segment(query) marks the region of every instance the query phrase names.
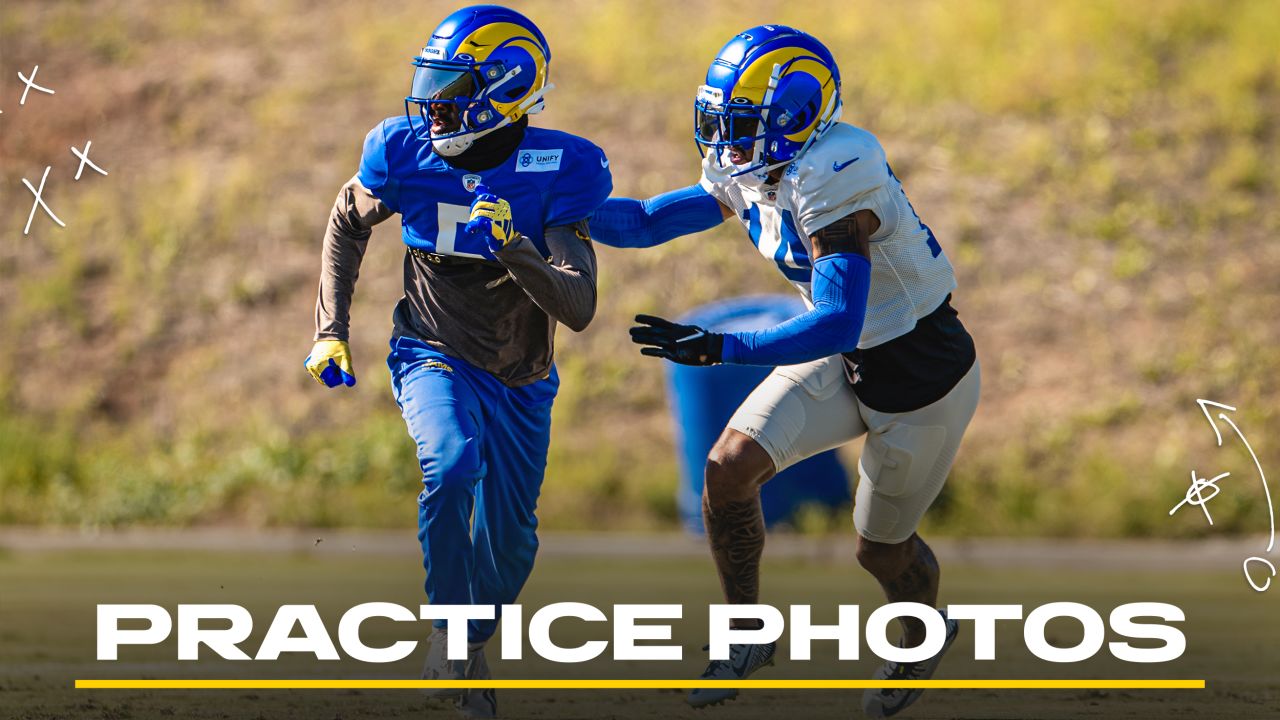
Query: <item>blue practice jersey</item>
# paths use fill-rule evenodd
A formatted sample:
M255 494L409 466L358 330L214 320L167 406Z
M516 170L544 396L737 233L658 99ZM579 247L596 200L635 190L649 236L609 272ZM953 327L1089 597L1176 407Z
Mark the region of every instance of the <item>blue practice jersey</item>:
M571 224L589 217L606 199L613 188L608 159L600 148L583 138L559 131L528 127L519 146L500 166L477 173L453 167L432 151L431 145L415 136L405 115L386 119L367 134L357 179L387 206L401 216L403 240L407 246L438 254L494 259L483 239L465 235L462 230L468 221L475 188L481 183L511 205L515 229L533 242L544 256L549 254L543 236L545 228Z

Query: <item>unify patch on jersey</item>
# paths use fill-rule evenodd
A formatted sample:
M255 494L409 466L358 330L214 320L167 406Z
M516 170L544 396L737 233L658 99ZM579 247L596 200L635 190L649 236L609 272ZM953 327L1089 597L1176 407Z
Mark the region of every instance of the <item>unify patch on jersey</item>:
M465 189L469 192L474 192L476 187L480 184L482 180L481 176L473 174L467 174L462 177L462 183Z
M561 158L563 153L562 148L552 150L521 150L516 157L516 172L541 172L556 171L560 169Z

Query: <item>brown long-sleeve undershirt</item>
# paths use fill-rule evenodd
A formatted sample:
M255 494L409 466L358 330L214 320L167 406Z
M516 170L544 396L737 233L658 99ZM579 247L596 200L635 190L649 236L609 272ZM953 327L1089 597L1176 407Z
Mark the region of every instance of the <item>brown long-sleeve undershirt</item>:
M593 317L596 304L596 260L584 220L573 225L548 228L544 235L550 257L543 257L532 241L519 237L496 254L498 261L467 260L437 263L425 254L406 251L404 262L404 295L394 311L395 334L415 337L446 353L487 371L509 386L520 386L547 376L553 359L553 338L557 320L576 331L584 329ZM316 307L316 339L348 339L351 301L371 228L394 213L353 177L338 193L325 234L319 292Z

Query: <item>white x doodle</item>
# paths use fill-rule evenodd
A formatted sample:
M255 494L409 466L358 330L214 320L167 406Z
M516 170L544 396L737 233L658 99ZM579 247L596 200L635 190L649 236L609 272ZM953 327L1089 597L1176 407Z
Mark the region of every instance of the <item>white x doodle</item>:
M20 101L20 105L24 105L30 90L34 88L38 91L50 94L55 94L54 90L37 85L34 81L39 68L36 64L29 79L18 70L18 77L24 82L26 86L23 91Z
M81 178L82 172L86 165L105 176L109 173L91 161L88 157L89 150L93 141L87 141L83 152L74 146L70 148L73 155L80 159L80 163L74 178L77 182Z
M44 201L42 197L42 194L51 166L47 166L41 179L39 189L35 188L26 178L22 178L22 183L36 196L24 230L24 236L29 234L29 229L37 207L42 207L49 216L61 227L66 227L66 224L58 218Z

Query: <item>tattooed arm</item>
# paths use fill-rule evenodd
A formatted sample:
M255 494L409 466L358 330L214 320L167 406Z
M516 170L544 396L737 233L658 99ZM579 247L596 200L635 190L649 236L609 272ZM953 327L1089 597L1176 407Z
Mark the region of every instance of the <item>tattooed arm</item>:
M864 208L826 226L810 237L813 247L815 260L838 253L851 253L870 260L870 237L880 228L880 221L873 211Z
M811 236L814 257L811 280L812 310L768 329L751 332L726 333L723 337L721 360L725 363L775 366L798 364L850 351L856 347L861 334L870 286L870 237L879 227L879 222L872 211L863 209L828 224Z

